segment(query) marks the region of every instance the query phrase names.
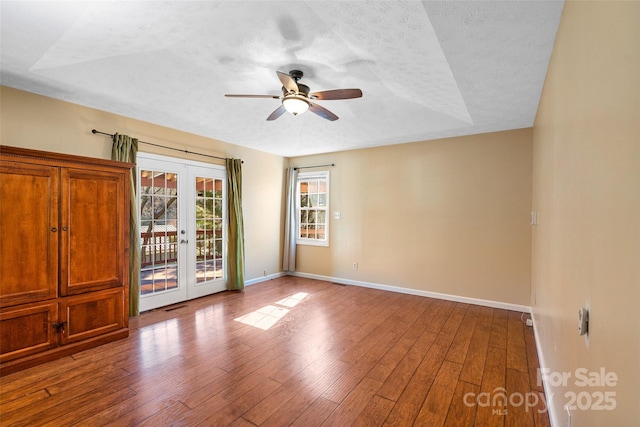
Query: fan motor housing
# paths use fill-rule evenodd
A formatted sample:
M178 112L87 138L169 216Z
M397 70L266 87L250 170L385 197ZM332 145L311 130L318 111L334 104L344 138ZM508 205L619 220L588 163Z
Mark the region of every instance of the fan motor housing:
M297 94L303 95L304 97L308 97L308 96L310 89L308 86L297 82L298 90ZM290 94L289 93L285 87L282 87L283 93L285 96Z

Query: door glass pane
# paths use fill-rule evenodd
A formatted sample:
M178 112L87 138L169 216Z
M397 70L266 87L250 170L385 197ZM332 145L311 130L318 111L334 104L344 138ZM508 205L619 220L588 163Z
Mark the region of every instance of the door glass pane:
M194 183L196 188L195 213L196 239L196 258L195 269L196 283L202 283L224 277L223 265L222 240L222 180L202 177L196 177Z
M141 270L141 295L148 295L178 288L177 268L178 264L178 178L177 174L148 170L140 170L140 208Z

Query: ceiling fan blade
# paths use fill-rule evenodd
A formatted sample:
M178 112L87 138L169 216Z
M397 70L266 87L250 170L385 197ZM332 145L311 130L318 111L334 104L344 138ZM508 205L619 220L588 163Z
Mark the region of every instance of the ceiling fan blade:
M362 97L362 91L359 89L337 89L335 90L329 90L311 93L309 96L311 99L326 100L330 100L349 99Z
M283 104L281 106L271 113L271 114L267 119L267 121L272 121L280 117L286 110Z
M278 71L276 71L277 74L284 88L289 92L294 92L296 93L300 91L296 82L292 77L285 73Z
M337 116L333 113L317 104L310 102L309 101L310 106L308 110L320 116L321 117L331 121L334 121L338 119L338 116Z
M281 96L275 95L260 95L240 94L225 94L226 97L245 98L266 98L277 99L281 99Z

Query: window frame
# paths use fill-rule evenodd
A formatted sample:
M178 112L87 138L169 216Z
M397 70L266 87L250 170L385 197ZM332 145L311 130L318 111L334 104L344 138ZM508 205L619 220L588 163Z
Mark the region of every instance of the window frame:
M329 208L330 204L330 174L328 170L323 171L305 172L298 172L296 183L295 199L296 207L296 244L302 245L329 247L330 217L330 212ZM325 230L324 239L313 239L302 237L300 237L301 223L301 214L302 210L301 203L301 195L300 188L301 182L310 180L314 178L324 179L326 183L326 204L321 210L317 206L314 211L325 210L325 219L324 224Z

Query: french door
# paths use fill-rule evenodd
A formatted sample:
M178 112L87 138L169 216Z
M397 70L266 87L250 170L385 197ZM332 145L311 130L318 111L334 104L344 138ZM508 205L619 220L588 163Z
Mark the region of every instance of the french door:
M139 232L141 248L140 312L226 290L226 172L225 167L143 153L138 153L138 186Z

